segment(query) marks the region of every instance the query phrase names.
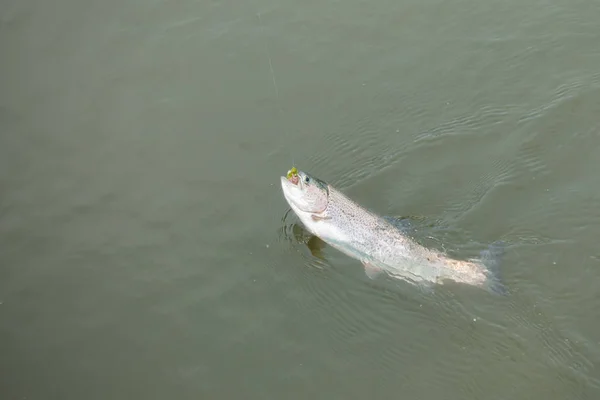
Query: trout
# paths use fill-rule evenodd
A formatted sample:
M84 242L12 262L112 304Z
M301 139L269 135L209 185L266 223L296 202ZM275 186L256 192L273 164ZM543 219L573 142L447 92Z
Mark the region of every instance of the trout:
M412 284L430 286L443 284L449 281L480 287L504 294L503 286L481 259L455 260L441 252L429 249L417 243L386 219L363 207L324 181L305 172L292 168L285 176L281 176L282 191L287 202L309 232L343 253L362 262L367 277L374 279L383 272Z

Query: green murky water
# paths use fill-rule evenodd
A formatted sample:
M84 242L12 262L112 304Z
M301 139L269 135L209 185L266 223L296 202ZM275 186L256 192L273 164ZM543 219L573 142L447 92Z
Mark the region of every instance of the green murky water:
M535 399L596 399L600 397L600 177L600 4L590 1L306 1L41 1L26 0L0 3L0 376L0 392L5 399ZM508 243L500 272L512 295L502 298L472 288L449 286L428 294L395 281L370 282L359 263L326 246L313 256L298 220L287 209L278 181L293 164L331 183L367 207L383 215L417 216L418 239L468 258L498 239Z

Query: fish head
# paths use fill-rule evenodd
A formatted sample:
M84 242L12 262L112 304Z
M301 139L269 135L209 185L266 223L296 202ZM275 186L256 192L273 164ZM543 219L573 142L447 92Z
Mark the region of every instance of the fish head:
M281 184L284 195L287 201L297 214L299 212L314 214L322 213L327 208L329 200L329 189L327 183L302 171L292 168L287 174L287 176L281 176Z

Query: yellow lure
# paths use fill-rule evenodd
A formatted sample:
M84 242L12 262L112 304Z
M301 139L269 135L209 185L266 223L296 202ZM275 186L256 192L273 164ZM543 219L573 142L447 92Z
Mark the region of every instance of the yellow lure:
M298 171L296 167L292 167L288 172L287 174L287 178L289 179L293 177L298 175Z

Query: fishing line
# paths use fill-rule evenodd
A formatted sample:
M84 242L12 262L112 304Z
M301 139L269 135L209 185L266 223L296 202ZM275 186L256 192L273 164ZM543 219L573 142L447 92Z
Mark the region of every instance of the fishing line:
M267 40L265 37L265 49L269 64L269 68L273 84L275 91L279 122L283 127L284 130L283 147L287 144L289 149L290 157L292 161L292 168L295 164L292 147L290 146L288 130L282 119L283 109L282 109L279 95L279 91L277 83L271 55L269 49ZM288 241L288 227L286 223L287 216L291 209L288 209L284 215L280 223L278 238L279 241L283 240ZM257 12L258 21L261 33L264 33L264 27L262 23L261 13ZM271 201L271 207L274 200L272 196Z
M278 109L278 115L280 122L284 128L284 148L287 143L289 145L289 136L288 131L285 124L281 123L282 119L283 110L281 106L278 87L276 82L276 78L271 57L268 46L268 44L265 40L265 45L266 53L268 58L271 75L273 84L275 91ZM262 23L261 14L259 11L257 14L261 31L264 32L264 28ZM292 167L295 166L294 156L290 145L289 147L290 151L290 156L292 160Z

